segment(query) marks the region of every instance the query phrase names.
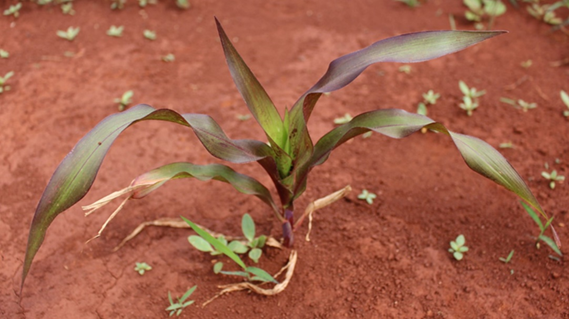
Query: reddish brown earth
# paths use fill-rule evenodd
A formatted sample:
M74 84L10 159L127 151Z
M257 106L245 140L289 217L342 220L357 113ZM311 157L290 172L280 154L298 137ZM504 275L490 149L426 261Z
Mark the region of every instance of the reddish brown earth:
M0 256L0 318L166 318L167 291L179 296L196 283L195 301L200 305L218 291L216 286L236 281L211 272L212 257L194 250L187 241L190 230L151 228L114 254L111 249L139 223L157 218L184 215L216 231L238 235L241 216L250 212L262 233L280 237L280 225L256 198L241 195L224 184L183 180L172 182L147 198L129 203L98 240L83 244L98 231L112 207L85 219L78 205L56 218L34 263L21 297L19 287L28 228L36 205L51 174L71 147L100 120L118 110L112 99L132 88L135 102L213 116L232 138L255 138L263 134L252 120L242 123L237 116L248 112L231 80L216 34L213 15L219 18L238 49L282 111L319 78L331 60L383 38L407 32L449 28L448 14L463 15L460 1L433 0L414 10L394 1L217 1L193 0L191 10L181 12L170 0L142 11L131 0L123 11L111 11L103 1L75 1L76 16L63 16L58 7L39 7L26 2L19 19L0 17L0 47L11 53L10 59L0 59L0 75L14 70L10 91L0 95ZM325 165L315 169L298 207L350 184L355 189L348 197L316 213L311 243L302 241L306 225L297 233L298 265L289 287L278 296L266 297L240 292L223 296L206 307L189 306L180 318L569 318L569 271L564 260L552 260L549 248L536 249L533 238L539 230L519 205L518 198L468 169L448 137L418 133L402 141L375 135L368 139L357 138L336 151ZM569 246L569 185L559 184L554 191L540 175L546 162L563 175L569 175L569 123L563 116L559 90L569 90L569 68L549 65L569 56L569 38L508 5L508 12L496 20L495 28L511 32L451 56L412 66L411 75L398 72L399 64L373 65L349 87L321 99L309 126L315 138L333 128L332 120L344 114L393 107L414 111L423 93L432 88L442 96L428 114L455 131L477 136L496 146L510 140L516 148L501 150L527 182L553 220L562 242ZM90 193L78 204L86 205L128 184L136 175L173 161L213 162L189 129L165 123L142 123L124 132L110 152ZM488 92L471 118L457 107L461 96L458 80ZM267 249L259 266L273 273L285 264L289 252ZM448 252L448 242L463 233L471 250L457 263ZM538 103L539 107L526 113L498 101L503 96ZM82 31L72 43L55 36L55 32L79 25ZM269 184L255 163L234 167ZM372 206L356 199L363 187L380 195ZM104 34L110 25L125 25L124 37L114 39ZM154 268L142 277L133 271L134 264L143 260ZM144 28L157 31L156 42L141 37ZM498 261L513 249L516 253L509 265ZM176 62L163 63L160 56L175 53ZM472 25L457 17L460 29L472 29ZM530 58L534 64L527 70L519 65ZM66 50L76 54L66 58Z

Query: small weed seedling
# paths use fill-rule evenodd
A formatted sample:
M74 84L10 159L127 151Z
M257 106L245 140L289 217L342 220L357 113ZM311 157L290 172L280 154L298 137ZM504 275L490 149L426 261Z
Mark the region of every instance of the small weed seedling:
M490 18L488 29L491 29L495 18L502 15L506 12L506 6L499 0L463 0L463 3L469 8L465 13L465 18L470 21L476 22L475 25L476 29L483 29L484 27L481 22L485 16L489 16Z
M507 98L503 97L499 99L501 102L512 105L513 106L518 109L522 109L524 113L528 111L528 110L537 108L537 103L530 103L525 101L521 99L518 99L517 101Z
M134 92L131 90L124 92L123 94L120 98L116 98L114 102L119 104L118 109L120 111L121 111L125 110L127 106L131 103L132 103L132 99Z
M121 37L124 29L124 26L116 26L112 25L106 33L108 35L114 37Z
M547 228L549 227L553 220L553 217L547 220L546 224L544 226L541 220L537 213L529 206L523 202L520 202L526 211L538 226L540 229L540 233L536 240L536 246L539 250L540 246L539 241L543 241L554 251L559 255L562 256L562 254L557 245L556 242L549 237L544 234ZM556 236L555 232L553 236Z
M0 49L0 58L4 58L5 59L9 57L9 53L6 51L2 49Z
M418 0L397 0L395 1L401 2L405 4L410 7L416 7L420 6L420 1Z
M429 90L427 93L423 93L422 96L423 98L425 103L428 104L435 105L437 100L440 96L440 94L436 93L435 94L433 90Z
M14 73L13 71L9 71L4 77L0 77L0 94L4 92L4 91L8 91L10 88L10 87L5 85L6 81L15 74Z
M350 122L353 118L349 113L345 113L345 114L343 117L335 118L333 121L334 124L339 125L345 124Z
M468 116L472 116L474 110L479 106L478 102L474 100L470 97L468 96L464 96L463 99L463 103L460 103L459 106L462 109L466 111Z
M154 31L148 30L144 30L143 32L143 36L147 39L152 41L156 39L156 33Z
M529 59L520 63L521 67L525 68L526 69L527 69L532 66L533 63L531 59Z
M144 262L140 263L137 262L135 267L134 270L138 272L140 275L144 275L145 272L148 271L152 270L152 267L148 265L148 264Z
M71 2L66 2L68 3L63 3L61 6L62 13L64 14L73 15L75 14L75 10L73 8L73 3Z
M157 0L139 0L139 6L142 8L146 7L149 4L153 5L157 4Z
M569 96L565 91L561 90L560 92L560 96L563 103L564 103L568 110L565 110L563 113L564 116L568 118L569 118Z
M190 8L190 4L188 0L176 0L176 4L179 8L184 9L188 9Z
M429 60L459 51L504 32L438 31L412 33L382 40L332 61L327 72L289 108L280 113L264 89L231 42L220 23L216 21L221 44L232 77L248 108L265 133L262 140L242 139L230 139L213 118L205 114L181 113L168 109L156 109L148 105L141 104L109 116L83 137L61 163L46 187L37 207L30 229L22 276L22 287L33 260L45 237L46 232L53 220L85 196L93 183L104 158L115 139L129 126L151 120L168 121L192 129L208 152L219 159L235 164L257 162L267 174L278 197L277 202L269 189L255 178L239 173L231 166L220 164L199 165L187 162L167 164L139 176L126 188L84 209L92 211L100 208L121 195L128 195L120 208L129 200L143 198L172 179L195 178L201 181L213 180L228 183L241 193L255 196L267 205L269 211L274 215L282 229L284 247L294 246L294 233L300 229L305 215L295 220L296 201L307 188L309 175L314 168L326 162L332 152L344 143L370 130L394 139L406 137L425 128L441 133L452 141L471 169L504 187L532 205L542 216L547 217L534 195L518 173L498 151L480 139L448 130L444 125L425 116L398 109L377 109L355 116L347 123L338 125L317 140L309 133L308 124L318 101L324 93L336 91L348 85L370 65L380 62L414 63ZM226 245L186 220L195 231L216 250L229 257L243 269L238 275L248 278L274 282L274 278L258 268L249 267Z
M479 91L476 88L472 87L473 88L468 87L464 81L459 81L459 88L465 97L469 97L474 100L477 99L485 94L486 92L485 90Z
M412 69L413 68L409 65L403 65L401 66L400 66L398 70L400 70L398 71L406 74L410 74Z
M162 57L162 61L167 62L174 62L175 60L175 55L170 53Z
M126 4L126 0L112 0L111 6L109 7L113 10L117 10L116 9L122 10L123 9L125 4Z
M234 250L246 252L249 248L237 241L233 241L228 245L217 239L201 228L187 219L183 217L181 218L200 236L190 236L188 239L193 246L199 250L213 252L221 253L227 256L243 269L243 271L222 271L223 265L220 261L214 265L214 272L229 275L240 276L245 278L250 281L256 281L278 283L272 276L262 269L255 267L246 266L242 259L238 256ZM245 226L245 223L249 223L244 216L242 223L243 230L247 237L249 247L254 247L249 254L250 258L257 262L261 255L260 248L265 244L266 236L261 236L254 239L254 223L250 220L253 226L251 229L251 224ZM203 239L209 245L209 249L199 240L195 238ZM256 251L252 256L251 252ZM231 243L240 243L234 245Z
M554 189L556 185L556 182L563 182L565 179L565 177L561 175L558 175L556 170L553 170L551 173L543 172L541 174L545 179L549 181L549 187L552 189Z
M183 309L189 306L194 303L194 300L186 301L193 293L196 289L198 285L195 285L186 292L182 297L178 298L178 302L174 302L171 296L171 292L168 292L168 299L170 304L171 305L164 310L166 311L170 311L169 315L170 317L174 315L178 316L182 313Z
M507 264L508 263L510 262L514 254L514 250L511 250L511 251L507 257L506 258L500 257L499 256L499 260Z
M460 234L455 240L456 241L451 241L450 244L449 252L452 253L454 258L458 261L462 260L464 256L464 253L468 251L468 247L464 246L465 244L465 239L464 235Z
M505 143L500 143L499 146L500 149L509 149L514 148L514 146L512 142L503 142Z
M373 204L373 200L378 196L376 194L372 193L365 189L363 189L361 194L360 194L356 197L361 200L365 200L369 205Z
M233 240L229 244L223 236L217 237L217 240L228 248L233 252L237 254L244 254L249 251L248 257L256 263L257 263L262 254L261 250L264 246L267 238L264 234L255 238L255 225L253 220L249 214L245 214L242 219L242 231L245 237L246 241ZM193 235L188 237L188 240L192 246L201 251L206 252L210 252L211 255L218 255L224 253L217 250L203 238L199 236ZM219 262L214 265L214 272L218 274L224 263Z
M469 88L464 81L459 81L459 88L463 95L463 103L460 103L459 106L462 109L466 111L468 116L472 116L472 113L474 109L478 108L479 104L477 99L486 93L484 90L478 92L476 88Z
M69 41L73 41L80 31L80 28L78 27L76 28L70 27L66 30L68 31L64 31L58 30L57 32L57 36L58 36Z
M10 5L10 7L3 12L5 13L3 13L5 16L12 15L16 18L20 17L19 16L19 10L21 9L22 5L22 3L20 2L14 5Z
M543 4L545 5L540 5L537 0L536 3L534 3L530 6L527 7L527 11L535 18L544 22L551 25L558 25L562 23L562 19L556 16L555 10L560 7L559 4L563 5L561 0L555 4L551 5Z
M251 117L251 115L249 114L239 114L236 116L239 121L246 121L250 119Z

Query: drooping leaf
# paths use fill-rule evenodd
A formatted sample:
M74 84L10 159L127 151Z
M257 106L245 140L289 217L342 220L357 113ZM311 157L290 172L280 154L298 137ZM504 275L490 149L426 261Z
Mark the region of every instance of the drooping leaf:
M556 243L549 237L544 235L540 235L539 238L541 240L547 244L551 249L555 251L558 255L563 256L563 255Z
M391 62L412 63L426 61L459 51L490 38L501 34L506 31L428 31L401 35L382 40L360 50L341 57L331 62L325 75L296 102L290 112L290 123L288 129L291 148L290 154L295 159L294 168L302 167L308 158L303 155L312 151L312 147L306 126L313 109L321 94L338 90L349 84L369 66L379 62Z
M278 214L278 209L268 189L256 180L246 175L238 173L229 167L221 164L198 165L185 162L178 162L165 165L143 174L133 180L130 187L134 189L133 198L142 198L158 188L168 181L173 179L188 178L193 177L201 181L215 180L228 183L238 191L245 194L256 196L272 208L274 212Z
M396 109L384 109L361 114L348 123L334 129L320 139L315 146L314 153L307 165L299 169L299 174L305 174L302 176L298 176L299 180L305 179L308 171L313 167L324 163L332 150L348 140L356 136L371 130L393 138L402 138L420 130L424 127L450 136L466 163L471 169L513 192L540 212L543 216L547 216L530 190L523 180L511 165L500 153L487 143L477 138L449 131L442 125L425 116Z
M49 182L36 209L30 229L22 275L22 288L34 257L42 243L47 229L55 217L79 201L87 192L91 186L102 162L109 148L121 132L134 123L147 120L159 120L172 122L186 126L191 127L201 142L212 155L231 162L239 163L257 161L264 159L272 154L272 150L263 142L250 140L230 140L210 116L199 114L186 114L182 115L174 111L165 109L157 110L147 105L138 105L126 111L109 116L102 121L79 141L58 167Z
M241 57L227 36L220 23L216 18L216 23L220 39L233 80L251 112L268 136L281 147L285 146L286 132L281 117L267 93L246 64Z
M224 245L215 238L195 224L189 220L182 216L180 217L200 236L213 246L217 251L221 252L230 258L241 267L244 269L248 268L243 262L238 255L237 255L232 251L225 245Z
M253 220L250 215L246 213L243 217L242 220L242 230L244 235L250 243L251 242L252 242L254 238L255 234L255 225Z

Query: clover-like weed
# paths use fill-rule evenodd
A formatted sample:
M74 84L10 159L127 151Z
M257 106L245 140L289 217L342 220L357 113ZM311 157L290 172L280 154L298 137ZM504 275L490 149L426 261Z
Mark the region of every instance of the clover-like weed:
M548 218L544 226L541 220L537 213L529 206L523 202L520 202L526 211L538 226L540 230L540 234L536 238L536 246L539 250L540 246L539 242L542 241L546 243L549 247L559 255L562 256L562 254L556 242L549 237L544 234L547 229L552 223L554 217ZM552 227L552 231L555 237L557 235Z
M568 118L569 118L569 96L565 91L561 90L560 92L560 96L563 103L564 103L568 110L564 110L563 113L564 116Z
M111 25L111 27L107 30L106 34L113 37L122 37L123 32L124 30L124 26L117 26Z
M139 275L143 276L145 272L148 271L152 270L152 267L146 263L144 262L141 263L137 262L134 268L135 271L139 273Z
M231 42L220 23L216 20L220 41L232 77L248 108L265 133L266 140L235 140L228 137L215 120L208 115L191 113L181 114L169 109L158 109L142 104L109 116L83 138L62 162L49 182L36 210L30 230L22 275L22 286L30 269L34 257L42 243L46 232L54 218L84 197L93 183L103 160L114 140L130 125L150 120L169 121L192 129L207 151L215 157L235 164L257 162L267 174L278 197L277 202L268 188L253 177L239 173L227 165L219 164L200 165L184 162L167 164L139 176L126 188L85 209L92 210L102 207L114 198L128 194L127 198L120 208L124 207L126 200L143 198L171 179L194 178L203 181L213 180L228 183L240 192L255 196L265 203L282 228L284 246L291 247L294 243L294 233L300 229L303 218L294 220L295 202L307 189L309 173L317 166L326 162L332 151L349 140L370 131L394 138L403 138L424 128L428 128L450 138L471 169L508 189L530 204L543 216L548 217L519 174L498 151L480 139L450 131L445 126L425 116L398 109L379 109L357 115L347 123L339 125L314 142L307 125L319 99L323 94L339 90L352 82L371 64L387 61L405 63L421 62L459 51L503 32L495 31L479 32L449 31L418 32L379 41L365 48L332 61L327 72L288 109L281 115L269 96ZM243 269L237 274L250 279L258 278L273 281L272 277L260 269L246 266L240 258L222 242L188 222L192 228L216 250L229 257Z
M473 112L479 105L477 101L468 96L464 96L463 99L463 103L460 103L459 106L462 109L466 111L468 116L472 116Z
M465 246L465 239L464 235L460 234L455 240L450 242L450 247L448 251L453 254L454 258L459 261L463 259L465 253L469 250L467 246Z
M22 7L22 3L20 2L18 2L18 3L14 5L9 5L11 6L2 13L6 16L11 15L12 15L16 18L20 17L19 16L19 11Z
M69 27L66 31L58 30L56 34L60 37L69 41L73 41L79 33L80 31L80 27L75 28L73 27Z
M373 200L378 196L376 194L372 193L365 189L363 189L361 194L360 194L356 197L361 200L365 200L369 205L373 204Z
M127 106L131 103L132 103L132 98L134 94L135 93L131 90L127 90L129 91L124 92L122 96L120 98L116 98L114 101L114 102L119 104L118 109L120 111L121 111L125 110Z
M13 76L14 75L14 71L10 71L2 77L0 75L0 94L4 92L4 91L8 91L10 88L10 86L6 86L5 84L9 78Z
M507 257L506 258L500 257L499 256L499 260L507 264L508 263L510 262L514 254L514 250L511 250L511 251Z
M175 313L177 317L181 314L184 309L194 303L194 300L186 301L193 293L196 289L198 285L195 285L186 292L182 297L178 298L177 302L174 302L171 296L171 292L168 292L168 299L170 304L171 305L164 310L166 311L170 311L169 316L173 316Z
M535 18L544 22L551 25L560 25L563 21L561 18L556 16L555 10L565 4L569 7L569 2L565 1L559 1L553 4L544 4L542 5L537 2L532 4L532 5L527 7L527 11Z
M549 181L549 187L552 189L554 189L556 185L556 182L563 182L565 179L565 177L561 175L558 175L557 171L555 170L553 170L549 173L544 171L541 173L542 177Z
M147 39L153 41L156 39L156 32L147 29L143 31L143 36Z

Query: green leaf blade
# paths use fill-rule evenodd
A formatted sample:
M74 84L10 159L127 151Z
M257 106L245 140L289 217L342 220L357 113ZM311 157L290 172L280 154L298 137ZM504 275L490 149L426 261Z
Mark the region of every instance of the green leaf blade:
M252 242L255 236L255 225L253 220L250 215L246 213L246 214L243 215L242 222L242 230L245 237L247 238L248 242Z
M286 134L282 120L276 108L266 92L239 54L227 36L217 18L215 19L220 39L231 74L237 88L241 94L251 112L268 136L282 148L285 144Z
M241 267L245 270L247 268L241 259L232 251L228 247L224 245L215 238L195 224L189 220L182 216L180 217L200 236L213 246L216 250L221 252L230 258L235 262Z
M256 267L248 267L247 266L246 271L258 277L263 281L270 282L277 284L279 283L278 281L274 279L271 275L264 270Z
M58 167L49 182L36 209L29 234L22 275L22 287L31 266L33 259L44 239L46 231L56 216L66 210L84 197L90 188L97 174L101 164L108 150L120 133L134 123L147 120L159 120L172 122L192 128L202 143L211 154L219 158L236 163L259 161L271 155L271 149L263 142L248 140L230 140L213 119L207 115L195 114L188 114L182 115L167 109L156 110L148 105L138 105L126 111L108 116L79 141Z

